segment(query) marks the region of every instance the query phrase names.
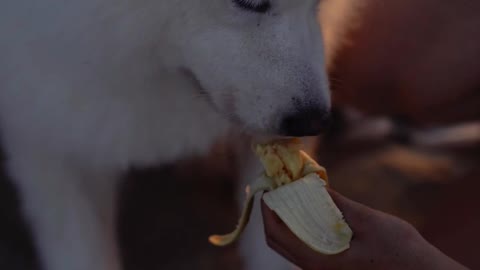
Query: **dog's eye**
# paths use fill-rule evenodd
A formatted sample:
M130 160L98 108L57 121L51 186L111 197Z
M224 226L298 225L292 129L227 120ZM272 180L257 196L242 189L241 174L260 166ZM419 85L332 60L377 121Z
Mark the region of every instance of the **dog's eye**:
M246 10L259 13L265 13L272 7L269 1L248 0L233 0L234 3L239 7Z

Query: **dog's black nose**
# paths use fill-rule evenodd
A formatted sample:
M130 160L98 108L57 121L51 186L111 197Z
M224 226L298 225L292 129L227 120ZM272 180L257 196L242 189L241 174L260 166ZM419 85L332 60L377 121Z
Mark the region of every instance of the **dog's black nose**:
M319 134L327 128L330 124L330 117L329 113L324 110L319 109L315 108L307 108L299 110L295 113L284 118L281 124L281 130L284 135L289 136L299 137L306 136L314 136Z

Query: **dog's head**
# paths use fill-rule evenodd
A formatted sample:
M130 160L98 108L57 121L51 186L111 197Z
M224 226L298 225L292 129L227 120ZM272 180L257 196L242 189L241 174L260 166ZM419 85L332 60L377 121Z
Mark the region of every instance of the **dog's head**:
M328 82L324 65L322 37L317 19L317 0L204 0L202 1L190 1L182 16L176 20L178 33L171 33L176 41L175 46L179 52L181 65L198 83L198 88L217 110L249 129L267 133L294 136L316 135L323 127L330 108L330 98Z

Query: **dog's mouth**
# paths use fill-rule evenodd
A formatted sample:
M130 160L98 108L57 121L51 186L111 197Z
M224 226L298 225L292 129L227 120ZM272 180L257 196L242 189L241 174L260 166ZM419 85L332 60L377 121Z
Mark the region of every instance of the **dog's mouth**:
M207 102L207 104L217 111L218 111L218 108L210 95L205 89L198 78L197 77L190 69L186 68L180 68L180 73L182 73L190 82L194 87L195 91L197 92L193 94L197 97Z
M223 109L218 106L214 101L212 97L195 74L194 72L187 68L181 68L180 71L190 82L194 87L196 93L194 93L195 97L202 100L208 104L213 110L221 116L225 118L231 123L238 126L244 127L245 125L244 121L242 121L235 111L235 104L234 100L233 95L225 95L225 101L226 105L225 108L229 108L229 110Z
M251 126L246 123L241 118L236 112L236 104L233 95L227 94L223 97L224 108L217 105L212 97L192 70L185 68L181 68L180 71L194 87L195 91L194 96L204 102L218 114L230 123L241 133L254 137L257 142L267 142L275 140L294 138L289 136L279 135L273 132ZM231 93L236 91L225 91L226 93Z

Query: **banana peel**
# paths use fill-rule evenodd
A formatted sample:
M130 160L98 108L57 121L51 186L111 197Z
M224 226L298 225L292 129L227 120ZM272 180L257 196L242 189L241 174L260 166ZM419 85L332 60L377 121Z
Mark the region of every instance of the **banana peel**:
M301 144L298 139L278 141L267 144L254 146L254 151L259 158L265 170L263 175L259 177L255 183L246 188L246 199L238 225L233 232L225 235L213 235L208 238L211 244L218 246L225 246L234 242L238 239L248 223L252 208L255 194L259 192L267 191L263 197L264 201L269 208L276 213L279 217L295 235L313 250L326 255L332 255L340 253L348 249L353 235L352 231L344 219L342 214L331 198L326 189L328 178L326 170L301 150Z

